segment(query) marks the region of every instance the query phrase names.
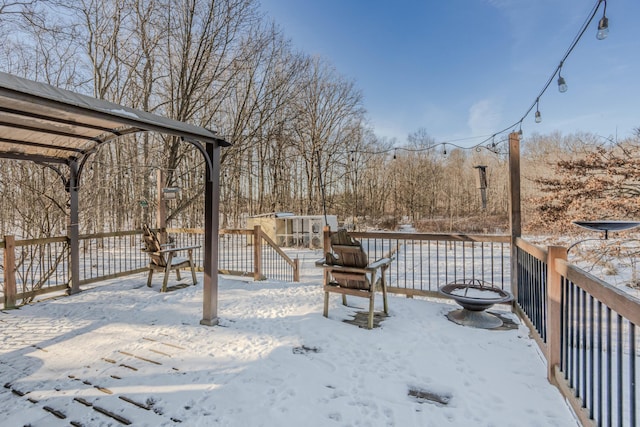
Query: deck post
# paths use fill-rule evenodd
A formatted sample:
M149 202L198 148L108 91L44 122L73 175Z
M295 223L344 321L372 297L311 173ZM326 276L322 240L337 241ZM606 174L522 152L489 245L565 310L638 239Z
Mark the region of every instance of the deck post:
M300 282L300 265L298 257L293 260L294 262L294 266L293 281L296 282Z
M67 234L70 250L70 257L69 266L71 287L66 291L70 295L80 292L80 259L79 236L79 193L78 170L78 163L76 159L69 162L69 168L70 172L68 185L69 199L69 210Z
M567 248L559 246L549 246L547 260L547 330L547 375L550 382L557 385L555 378L555 373L556 369L561 363L560 357L561 349L561 295L562 289L561 276L557 271L555 265L557 259L567 260Z
M4 236L4 240L5 244L4 249L4 309L11 309L16 308L16 298L17 292L15 276L15 236Z
M511 247L511 292L514 297L514 302L516 305L518 300L517 289L518 280L517 273L517 250L516 241L521 235L521 198L520 175L520 152L519 135L516 131L509 134L509 182L510 200L509 209L510 225Z
M254 258L254 281L262 280L262 272L261 274L262 266L262 244L261 225L255 225L253 230Z
M218 250L219 228L220 170L220 146L215 144L206 144L206 153L210 160L212 166L208 173L208 177L205 184L205 223L204 246L204 258L203 267L204 271L203 292L203 317L199 323L208 326L213 326L218 324L217 308L218 308L218 272L219 248Z

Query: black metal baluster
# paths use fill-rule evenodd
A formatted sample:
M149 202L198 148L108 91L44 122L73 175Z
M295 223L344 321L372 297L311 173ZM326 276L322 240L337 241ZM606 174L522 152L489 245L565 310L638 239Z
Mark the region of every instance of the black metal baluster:
M576 316L574 324L574 327L576 331L576 354L575 367L574 374L576 379L575 384L575 391L577 397L582 397L581 392L581 384L582 378L580 377L581 357L582 354L581 349L581 329L580 325L581 321L581 311L582 289L576 287Z
M575 343L574 338L575 325L574 324L575 298L574 285L570 281L570 291L569 324L569 352L568 369L569 383L570 387L574 388L574 356L575 352L574 347Z
M598 415L597 420L599 425L602 425L603 409L603 372L602 368L603 362L603 342L602 307L602 302L598 300L597 305L598 315L597 319L598 337L598 387L597 392L598 402Z
M611 309L608 307L606 307L606 329L607 333L606 342L606 353L607 357L606 364L607 395L607 426L611 427L612 423L612 357L611 350L612 342L611 319Z
M629 321L629 380L629 405L630 403L629 412L630 425L635 426L637 425L636 405L636 347L635 328L635 324Z
M590 295L589 302L589 310L590 314L589 321L589 374L589 410L590 418L594 419L594 408L595 404L594 399L594 382L595 378L594 361L594 323L594 319L595 315L594 310L594 298Z
M622 366L623 358L623 327L622 317L618 313L616 316L616 323L617 329L616 333L617 341L617 353L616 357L617 365L617 396L618 426L623 426L623 403L624 399L623 392L623 364Z

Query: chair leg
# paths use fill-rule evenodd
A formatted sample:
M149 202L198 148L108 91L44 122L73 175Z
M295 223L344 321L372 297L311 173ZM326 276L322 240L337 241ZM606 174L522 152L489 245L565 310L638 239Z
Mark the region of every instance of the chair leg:
M167 285L170 272L170 268L171 267L167 266L164 273L163 283L162 285L161 292L166 292L167 290Z
M371 292L369 308L368 325L368 329L373 329L374 309L374 302L375 292L373 289Z
M148 278L147 282L147 286L150 287L152 286L152 279L153 273L154 271L152 267L150 267L149 270Z
M192 275L193 283L194 287L197 283L196 275L195 273L194 264L192 260L192 251L190 248L188 251L189 266L190 265Z
M387 290L386 283L386 282L384 278L384 270L382 273L381 283L383 296L383 299L384 313L388 315Z
M345 306L347 306L347 299L345 294L342 294L342 304Z
M175 269L176 273L177 279L179 281L181 281L180 269L178 268Z
M195 269L193 263L190 264L192 277L193 283L194 286L198 283L196 277Z
M326 292L325 290L324 301L323 317L328 317L328 313L329 297L329 292Z

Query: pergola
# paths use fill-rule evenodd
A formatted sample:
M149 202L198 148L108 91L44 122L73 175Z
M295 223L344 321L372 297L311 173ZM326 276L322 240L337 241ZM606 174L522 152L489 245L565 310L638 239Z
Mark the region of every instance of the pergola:
M207 169L207 178L205 188L205 220L203 317L200 323L211 326L217 324L218 278L218 235L220 148L231 145L207 129L65 90L46 84L32 81L0 72L0 158L31 161L50 167L61 177L70 196L70 211L68 221L68 234L70 245L70 295L79 291L79 184L82 171L87 159L105 143L115 140L120 136L143 132L154 132L177 137L194 146L204 157ZM59 167L66 164L66 170Z

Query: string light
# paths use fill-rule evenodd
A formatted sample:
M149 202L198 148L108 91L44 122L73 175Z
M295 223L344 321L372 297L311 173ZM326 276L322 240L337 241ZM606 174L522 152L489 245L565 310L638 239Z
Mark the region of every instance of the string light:
M402 147L398 147L372 152L364 152L367 154L382 154L394 150L393 158L396 159L396 152L398 149L407 151L416 152L431 150L441 145L443 146L443 154L447 155L446 145L448 144L460 149L469 150L474 148L477 152L484 148L500 155L500 150L497 146L509 139L504 139L495 144L494 138L507 132L511 132L518 126L518 135L522 135L522 123L535 108L535 123L541 123L542 119L539 109L539 101L549 87L552 81L557 77L558 88L560 92L565 92L568 88L566 81L561 75L561 68L578 43L593 20L599 9L602 3L604 6L603 15L598 24L598 31L597 38L601 40L608 36L608 19L606 16L606 0L597 0L585 21L563 56L562 59L542 88L535 100L526 111L520 119L511 125L494 133L479 143L471 147L464 147L454 144L450 141L433 144L428 147L419 149L413 149ZM471 137L466 139L474 139L483 137ZM491 143L487 144L489 140Z
M603 15L598 24L598 30L596 36L597 40L603 40L607 38L609 32L608 19L606 16L606 0L600 0L604 2Z
M559 92L563 93L567 91L568 87L564 78L561 74L562 67L563 63L561 63L558 70L558 79L557 84L558 82L558 88Z
M595 17L601 5L604 5L603 16L598 25L598 39L603 39L607 37L608 33L608 20L606 17L606 0L597 0L585 21L563 56L559 64L555 69L533 102L520 119L511 125L495 133L497 135L514 130L516 126L520 126L519 134L521 134L521 125L525 118L535 109L535 119L536 123L540 123L542 119L539 109L539 100L544 94L555 77L558 76L558 89L562 92L567 90L566 81L560 74L561 69L563 65L576 46Z

